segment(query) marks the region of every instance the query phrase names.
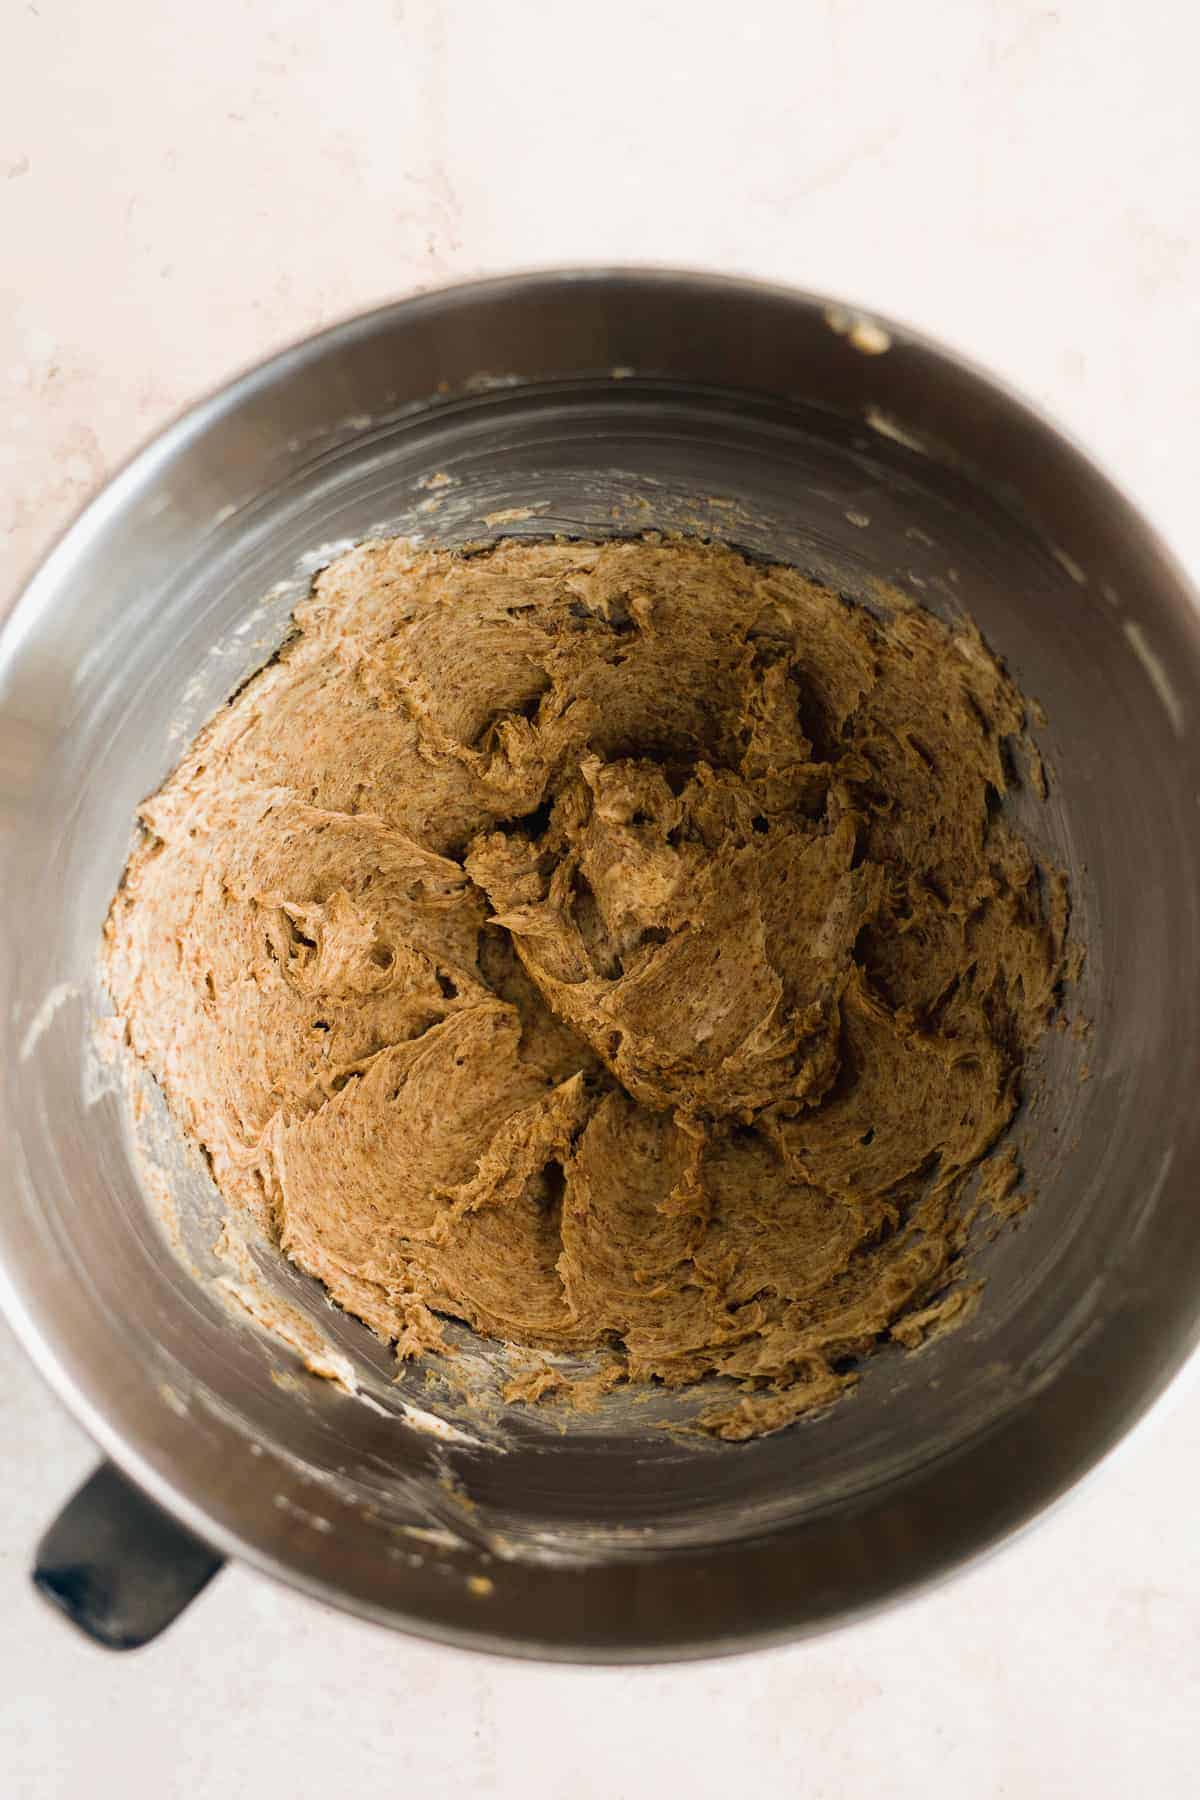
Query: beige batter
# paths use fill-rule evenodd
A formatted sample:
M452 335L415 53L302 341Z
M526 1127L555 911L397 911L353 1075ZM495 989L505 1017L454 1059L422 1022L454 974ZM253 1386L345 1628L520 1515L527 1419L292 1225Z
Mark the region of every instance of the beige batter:
M153 799L106 928L106 976L133 1045L210 1161L219 1187L352 1312L411 1357L441 1340L440 1314L517 1345L609 1353L611 1378L679 1384L720 1373L739 1383L706 1417L723 1436L749 1437L826 1401L854 1378L850 1362L891 1336L909 1344L961 1302L960 1275L969 1179L1014 1113L1023 1060L1051 1016L1062 965L1065 892L998 814L1024 719L1021 698L977 635L897 600L880 619L794 573L695 542L505 545L480 553L423 552L400 540L365 544L324 571L283 652L218 715ZM549 1368L513 1388L529 1399L557 1383Z

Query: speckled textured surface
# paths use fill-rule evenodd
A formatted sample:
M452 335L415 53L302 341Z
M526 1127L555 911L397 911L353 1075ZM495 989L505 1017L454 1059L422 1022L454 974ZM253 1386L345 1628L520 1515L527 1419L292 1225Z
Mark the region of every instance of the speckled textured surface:
M216 0L194 13L130 0L99 10L72 0L19 0L0 18L0 231L0 594L5 595L92 486L182 403L268 350L362 305L461 275L579 260L652 260L730 268L815 287L907 318L1016 382L1085 442L1200 571L1192 424L1200 378L1200 138L1185 17L1155 4L1132 12L1110 0L891 5L879 0L689 9L615 3L587 16L531 0L496 8L359 0L354 19L306 0ZM1187 1376L1114 1462L1030 1536L938 1592L824 1641L731 1664L653 1671L557 1671L477 1660L382 1635L230 1569L156 1648L121 1662L74 1641L27 1590L26 1561L40 1526L93 1457L6 1335L0 1337L0 1433L6 1469L0 1563L0 1719L5 1793L18 1799L114 1792L208 1800L269 1782L297 1797L402 1781L415 1794L559 1795L568 1766L574 1795L650 1800L678 1779L680 1742L702 1741L688 1790L714 1796L738 1787L752 1741L758 1794L1052 1796L1192 1793L1200 1648L1200 1562L1190 1497L1200 1468L1200 1393ZM561 1745L534 1770L525 1749L535 1728Z

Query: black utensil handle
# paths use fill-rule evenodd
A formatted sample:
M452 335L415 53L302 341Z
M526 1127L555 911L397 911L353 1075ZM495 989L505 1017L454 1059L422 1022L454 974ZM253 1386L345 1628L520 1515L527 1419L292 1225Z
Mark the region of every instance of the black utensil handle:
M177 1522L106 1462L91 1475L47 1530L38 1546L32 1578L37 1590L88 1636L109 1649L135 1649L153 1639L183 1611L221 1567L224 1559Z

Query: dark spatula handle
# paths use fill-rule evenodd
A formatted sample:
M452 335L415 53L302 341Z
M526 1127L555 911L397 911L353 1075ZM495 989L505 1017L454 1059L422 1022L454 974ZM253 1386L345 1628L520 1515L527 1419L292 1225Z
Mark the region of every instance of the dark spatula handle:
M38 1546L32 1578L39 1592L94 1641L115 1650L138 1648L155 1637L183 1611L221 1567L224 1559L145 1496L109 1463L101 1464L45 1532Z

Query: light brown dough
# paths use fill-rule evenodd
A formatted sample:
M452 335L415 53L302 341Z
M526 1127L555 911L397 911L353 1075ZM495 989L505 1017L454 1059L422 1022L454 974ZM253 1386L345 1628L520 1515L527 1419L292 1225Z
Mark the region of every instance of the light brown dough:
M105 970L118 1010L181 1124L208 1152L217 1184L345 1307L410 1356L440 1341L443 1314L510 1342L554 1350L608 1349L628 1380L680 1384L723 1373L742 1385L706 1415L712 1429L736 1438L776 1428L853 1380L852 1362L887 1337L917 1342L962 1263L966 1183L1014 1113L1023 1061L1051 1015L1062 970L1066 893L998 814L1024 721L1021 699L978 635L899 601L874 615L785 568L755 564L720 546L654 539L596 544L505 544L481 553L423 552L400 540L365 544L327 568L297 616L298 635L212 722L152 800L106 929ZM514 1385L528 1395L560 1385L549 1375Z

